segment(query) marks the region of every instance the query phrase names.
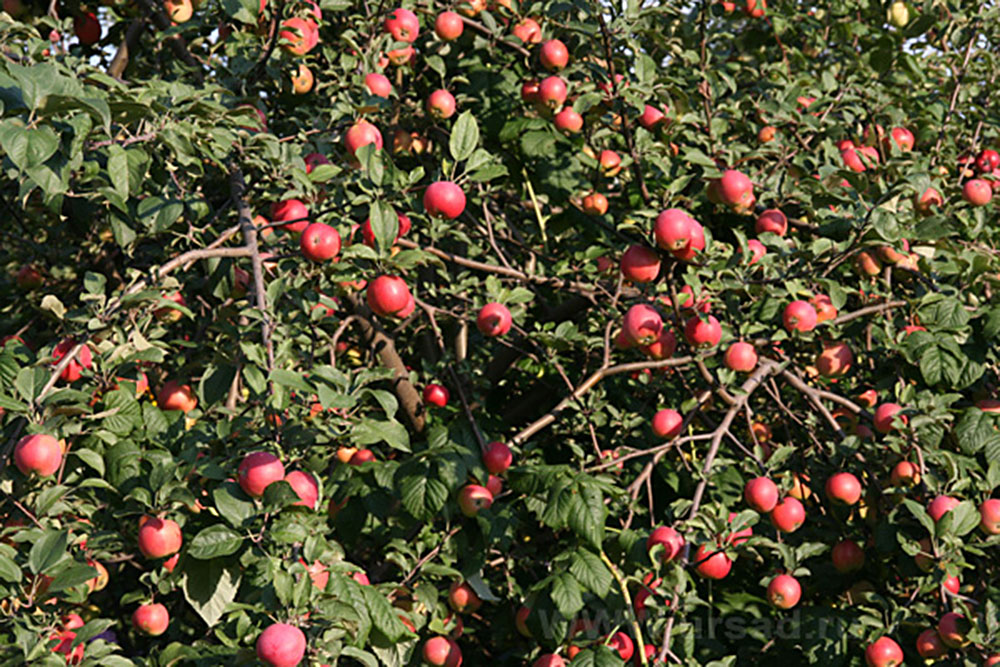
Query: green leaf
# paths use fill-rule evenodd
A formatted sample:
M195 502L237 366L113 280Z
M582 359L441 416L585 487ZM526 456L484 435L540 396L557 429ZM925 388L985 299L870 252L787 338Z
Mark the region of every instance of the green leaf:
M396 238L399 230L398 218L393 208L388 204L379 200L371 202L369 209L369 217L371 228L375 238L376 244L380 251L384 253L389 250Z
M54 531L50 530L44 533L40 539L34 543L29 553L28 563L30 571L34 574L44 573L50 568L61 560L65 554L68 541L68 531Z
M280 369L274 369L270 374L268 379L276 383L304 393L308 396L314 394L315 390L303 377L301 373Z
M97 575L97 570L91 566L80 563L75 563L61 570L54 576L52 581L49 586L48 590L51 594L57 592L80 585L93 578Z
M904 499L903 503L910 512L927 530L930 534L934 534L935 526L933 520L922 505L910 499Z
M235 600L240 581L239 570L234 567L228 567L222 559L205 560L189 559L185 562L182 584L185 598L204 621L208 627L214 626L221 618L225 607Z
M945 532L960 537L964 536L976 529L980 522L980 515L976 506L973 502L965 500L961 502L956 506L942 518L939 524L940 532ZM951 520L946 522L946 518Z
M22 575L21 568L11 559L4 555L0 554L0 578L7 582L16 584L21 581Z
M454 160L459 161L470 158L479 142L479 128L471 111L463 111L454 124L449 142L449 149Z
M585 549L579 549L574 555L570 567L570 571L582 585L602 599L608 594L613 581L613 576L597 554Z
M248 520L256 514L256 506L243 492L241 488L235 482L225 482L213 489L213 498L215 506L221 516L227 520L233 526L239 528Z
M103 426L113 433L124 436L129 434L133 429L142 427L142 410L131 389L120 389L106 393L103 398L105 410L113 413L105 417L102 421Z
M75 630L76 635L73 639L71 646L74 647L86 642L107 630L109 628L115 625L116 621L109 619L95 619L88 622L81 627ZM108 664L107 658L113 656L106 656L100 660L102 664Z
M562 616L568 619L573 618L583 607L582 591L578 582L574 576L567 571L553 576L551 588L551 597Z
M405 509L415 518L425 520L432 518L443 508L448 498L448 487L439 480L425 475L416 475L405 478L400 485L401 501Z
M39 395L42 389L47 382L49 374L45 369L36 367L26 367L19 371L15 380L14 385L24 400L30 403Z
M127 154L125 149L117 144L113 144L108 147L108 155L107 168L110 182L118 195L123 199L127 199L129 195L130 184L129 181L129 167Z
M403 425L396 421L383 421L371 419L366 419L355 425L352 431L352 438L354 443L360 446L365 446L384 441L395 449L406 452L411 452L408 432Z
M567 517L568 523L571 529L596 549L601 549L604 536L607 510L604 505L601 491L596 486L582 483L578 486L578 492L570 495L569 510Z
M963 412L953 430L953 435L963 453L973 455L985 448L989 443L1000 441L1000 434L996 431L994 418L989 414L977 408L969 408Z
M963 327L969 322L970 316L960 300L953 298L942 298L920 307L918 311L920 321L929 328L935 327L951 329L958 329Z
M202 560L207 560L218 557L230 555L240 549L243 543L243 538L223 524L215 524L200 531L191 541L188 552L191 557Z
M369 615L375 628L379 630L391 643L398 640L406 633L406 629L400 620L395 609L378 590L370 586L361 586Z

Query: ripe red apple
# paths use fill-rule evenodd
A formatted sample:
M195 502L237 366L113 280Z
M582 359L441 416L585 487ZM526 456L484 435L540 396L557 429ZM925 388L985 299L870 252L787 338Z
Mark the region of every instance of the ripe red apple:
M897 487L904 486L916 486L920 480L920 472L918 467L913 463L904 460L897 463L893 468L890 474L890 481L892 485Z
M606 645L611 649L618 652L619 657L626 662L632 658L634 651L634 646L631 638L623 632L618 631L607 641Z
M536 659L532 664L532 667L565 667L566 664L562 657L557 654L545 654Z
M300 249L305 258L315 262L320 262L332 259L339 253L341 246L341 239L337 230L327 224L317 222L309 225L302 234L300 238Z
M735 532L730 533L725 540L727 544L731 544L735 546L739 545L750 539L753 535L753 529L751 525L747 527ZM734 512L731 512L728 517L727 522L731 525L738 515Z
M695 316L691 318L686 322L684 332L688 344L695 348L701 349L714 347L720 343L722 333L721 325L714 316L709 315L703 320L700 316Z
M91 368L92 364L92 354L88 345L84 344L76 354L76 355L63 369L60 374L60 378L67 382L71 383L80 379L83 370ZM77 343L75 339L71 338L66 338L53 348L52 355L53 361L57 364L64 356L72 351L76 347Z
M377 461L373 452L369 449L360 449L354 452L353 452L348 461L348 465L360 466L366 463Z
M758 133L758 140L762 143L768 143L774 140L777 132L777 128L773 126L766 126L762 127Z
M302 660L305 654L307 644L305 635L300 629L294 626L282 623L276 623L267 627L259 636L256 642L256 653L259 660L269 667L296 667Z
M975 162L976 168L981 174L988 174L994 172L1000 165L1000 153L992 149L984 149L977 157Z
M863 567L865 559L864 551L853 540L845 539L836 544L833 548L831 554L832 561L834 566L837 571L844 574L858 570Z
M745 6L744 10L745 14L751 18L761 18L766 12L767 5L765 0L745 0Z
M398 219L397 232L395 241L407 235L412 228L412 224L409 217L398 212L396 214ZM370 219L366 219L361 226L362 235L364 244L374 248L376 243L375 235L371 225Z
M156 559L170 556L178 552L182 545L182 534L179 526L174 520L146 516L141 519L138 534L138 547L141 553L147 558Z
M724 360L726 366L731 370L739 372L752 372L758 363L758 356L753 345L749 343L740 341L732 344L725 353Z
M553 122L557 130L566 134L577 134L582 130L584 122L583 117L570 106L566 106L558 113L553 117Z
M365 85L371 95L384 98L388 98L392 91L392 86L390 81L384 74L378 73L368 73L365 78Z
M542 80L538 87L538 102L546 109L553 111L564 104L567 96L567 85L559 76L553 75Z
M724 172L718 183L718 195L723 203L733 208L747 208L754 198L752 181L744 174L736 170L729 169Z
M655 413L652 419L652 429L655 435L661 438L672 438L676 436L680 433L683 422L683 418L680 413L672 409L661 409Z
M841 156L844 163L850 170L858 173L865 172L868 167L866 163L874 164L878 162L879 156L878 151L872 146L866 146L854 147L852 142L841 142Z
M45 477L55 474L58 470L61 464L63 456L63 448L57 439L52 436L44 434L25 435L19 440L14 449L14 462L17 468L25 475L35 474L41 477Z
M1000 665L1000 654L993 654L986 658L983 664L983 667L995 667L996 665Z
M557 39L553 39L544 43L541 48L539 55L541 64L548 70L554 72L558 71L564 68L568 63L569 56L567 48L563 42Z
M482 601L467 582L454 581L449 589L448 600L449 604L453 610L459 613L473 613L478 610L482 603Z
M868 667L897 667L903 664L904 655L898 644L893 640L887 636L883 636L868 646L865 651L866 663Z
M401 277L388 275L380 275L368 285L366 293L367 302L372 311L378 315L385 317L399 314L408 306L412 296L406 283Z
M294 470L285 475L284 480L287 481L300 499L293 505L309 507L311 509L315 509L318 501L319 493L319 488L318 483L314 476L307 472L299 470Z
M922 658L929 659L934 659L939 658L947 654L948 648L943 642L938 632L935 628L928 628L919 635L916 641L916 648L918 653Z
M768 232L784 237L787 232L788 226L787 216L781 211L777 209L766 209L757 219L755 225L755 233L759 235Z
M483 335L490 337L496 337L508 333L512 325L512 317L510 311L505 305L495 302L485 304L478 314L476 323L479 330Z
M388 64L399 67L415 62L416 52L412 45L407 47L398 49L392 49L385 54L385 58ZM384 66L381 60L379 62L380 66Z
M436 636L427 640L424 644L422 650L422 656L425 663L437 667L458 667L462 662L462 654L456 642L450 638L442 636Z
M934 521L938 521L946 514L956 507L960 501L953 497L942 495L938 495L929 503L927 509L928 513Z
M319 43L319 31L317 23L312 19L293 17L282 21L279 36L282 41L282 48L292 54L302 56L312 50Z
M732 569L732 561L721 548L715 546L710 544L702 544L697 550L693 561L697 563L695 570L701 576L709 579L720 580L726 577Z
M458 185L449 181L437 181L428 186L424 193L423 204L427 213L433 217L455 219L465 210L466 198L464 193Z
M825 487L826 494L831 501L835 503L841 503L849 506L857 503L861 497L862 491L861 485L857 478L852 474L847 472L833 474L827 481Z
M992 187L986 180L980 179L969 179L963 186L962 194L964 199L971 205L976 207L988 205L992 198Z
M647 103L639 119L639 124L647 130L652 131L659 125L666 121L665 112L662 110Z
M134 612L132 616L132 622L134 627L141 632L150 636L159 636L165 632L169 624L169 615L165 606L158 603L141 604Z
M489 473L496 475L501 474L507 470L512 463L513 456L509 447L503 442L494 441L488 444L482 456L484 465Z
M161 410L171 411L172 410L178 410L187 413L197 407L198 401L190 385L186 384L182 384L176 380L170 380L164 384L157 395L157 403Z
M671 358L676 350L677 341L674 332L668 329L662 329L656 340L648 345L640 346L640 350L650 359L659 360Z
M621 158L619 154L611 150L602 150L599 156L598 160L603 174L608 177L612 177L618 174L621 169Z
M853 354L850 348L846 343L838 342L824 344L824 349L817 357L815 365L821 376L828 377L836 377L841 376L848 372L853 363Z
M686 212L680 209L673 208L662 211L658 216L654 224L654 235L658 246L663 249L671 251L681 251L691 242L694 221Z
M419 21L416 15L410 10L403 8L397 8L390 13L384 22L385 29L392 37L395 41L411 43L415 41L419 33Z
M434 119L441 120L447 119L454 115L456 108L456 101L453 95L449 91L442 89L437 89L428 98L426 104L427 110Z
M464 29L464 23L461 16L455 12L451 11L444 11L437 16L435 22L435 32L440 39L444 41L452 41L460 37Z
M315 82L315 78L311 70L304 64L299 64L296 71L291 78L293 93L297 95L302 95L311 91ZM190 5L189 0L185 0Z
M308 227L309 223L307 219L309 215L309 211L303 202L297 199L289 199L271 205L271 220L276 223L280 223L292 220L296 221L282 225L283 229L290 232L299 233L303 231Z
M645 246L636 244L629 247L623 255L621 261L621 270L626 279L636 283L646 283L654 281L660 272L660 259L658 254L653 250Z
M604 194L598 193L591 193L582 198L582 210L589 215L596 215L600 216L605 214L608 209L608 201Z
M531 79L523 83L521 87L521 97L524 102L530 104L534 104L540 101L539 95L540 85L539 81L536 79Z
M959 593L961 585L960 579L956 576L952 575L944 578L942 582L943 587L952 594L956 595Z
M692 218L691 231L691 238L687 245L681 250L672 250L671 252L677 260L686 262L690 262L696 257L697 253L705 249L706 245L703 226Z
M634 304L626 313L623 325L623 335L632 345L649 345L658 339L663 328L663 322L658 312L652 307L647 304Z
M786 306L783 315L783 320L785 328L790 332L795 330L803 332L807 332L813 330L817 324L818 318L815 308L807 301L800 300L792 302Z
M962 615L955 612L947 612L940 619L937 628L938 634L945 645L952 648L962 648L967 642L966 636L971 626L968 620Z
M902 152L907 152L913 149L915 142L914 134L908 129L900 127L892 128L891 137L893 141Z
M833 305L831 299L826 294L817 294L810 300L810 304L816 309L817 315L817 323L835 319L838 313L837 309Z
M747 242L747 247L751 254L751 257L749 261L749 265L756 264L767 252L766 247L759 241L755 239L749 239Z
M86 46L90 46L95 44L100 41L102 32L102 27L96 16L93 12L84 12L74 18L73 24L75 33L80 43Z
M663 550L660 556L662 562L669 562L675 559L682 551L685 544L685 540L683 536L673 528L668 526L659 526L653 530L647 540L646 547L649 552L656 544L663 545Z
M447 388L439 384L432 383L425 386L423 393L423 398L424 402L439 407L445 407L450 397L450 393Z
M883 403L878 406L875 411L873 420L876 431L884 434L890 432L894 429L893 422L895 416L903 410L903 407L894 403ZM906 415L900 415L900 419L904 424L908 421Z
M985 501L980 505L979 510L981 518L980 527L983 532L990 535L1000 534L1000 499L991 498Z
M746 482L744 489L744 498L747 504L753 509L759 513L767 513L772 511L777 506L779 493L777 486L773 481L765 477L757 477Z
M285 471L284 466L278 457L268 452L258 451L246 455L238 466L238 482L243 491L252 497L258 497L262 496L267 486L274 482L285 479Z
M542 31L540 25L534 20L530 18L524 18L516 24L512 30L512 34L526 44L536 44L542 42Z
M458 504L463 514L468 517L474 517L480 510L487 509L492 505L493 497L489 490L482 486L473 484L468 484L461 489L458 496Z
M365 119L361 119L351 126L345 134L344 139L345 146L349 154L349 161L355 168L359 166L356 156L356 152L362 147L371 144L377 149L383 148L383 139L379 129Z
M931 187L926 189L923 193L918 193L914 199L914 207L918 213L925 215L929 214L934 207L939 207L943 205L943 199L940 193L935 188Z
M777 504L771 512L770 517L773 525L780 531L786 533L794 532L799 529L805 520L805 510L803 505L798 499L791 497L786 497Z
M33 266L29 264L24 264L18 271L15 277L15 281L18 287L23 290L31 290L40 287L43 283L43 277L39 271Z
M797 605L801 597L801 585L793 576L786 574L781 574L772 579L767 588L767 597L770 603L777 608L782 609L790 609Z

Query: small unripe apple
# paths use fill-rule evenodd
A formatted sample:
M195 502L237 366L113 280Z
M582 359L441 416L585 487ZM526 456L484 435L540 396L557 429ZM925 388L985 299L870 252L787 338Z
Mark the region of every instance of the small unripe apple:
M793 576L786 574L781 574L772 579L767 588L767 597L770 603L777 608L782 609L790 609L797 605L801 597L801 586L797 580Z
M495 337L503 335L509 332L512 326L512 317L510 311L504 304L493 302L485 305L480 311L476 321L477 327L482 334L489 337Z
M456 108L456 101L453 95L449 91L442 89L438 89L429 96L426 103L427 109L431 116L439 120L447 119L454 115Z
M141 553L147 558L156 559L166 557L177 553L182 545L182 534L179 526L174 520L145 516L141 521L138 533L138 546Z
M929 659L934 659L942 657L947 654L948 648L942 640L936 628L928 628L919 635L916 641L916 648L918 653L922 658Z
M41 477L51 476L57 472L62 462L63 456L63 448L55 437L44 434L35 434L22 437L15 446L13 455L16 467L25 475L35 474Z
M566 106L558 113L553 117L553 122L557 130L566 134L577 134L582 130L584 122L583 117L570 106Z
M384 74L378 73L368 73L365 78L365 85L371 95L384 98L388 98L392 91L392 86L390 81Z
M929 503L927 509L928 513L934 521L939 521L946 514L959 505L960 501L953 497L942 495L938 495Z
M247 454L238 466L238 482L243 491L252 497L258 497L262 496L267 486L274 482L285 479L285 471L284 466L278 457L268 452L259 451Z
M461 613L473 613L478 610L482 603L482 601L467 582L454 581L449 589L448 600L449 604L454 611Z
M423 198L423 205L429 216L454 220L464 211L466 203L466 196L458 185L449 181L436 181L426 188Z
M468 484L461 489L458 496L458 504L463 514L468 517L474 517L480 510L487 509L492 505L493 497L489 490L482 486L473 484Z
M992 198L992 188L986 180L980 179L969 179L963 186L962 194L964 199L971 205L976 207L988 205Z
M412 296L405 281L400 276L382 275L369 283L366 292L367 303L373 312L382 317L395 315L407 307Z
M831 554L831 558L834 566L837 571L844 574L859 570L863 567L865 559L864 551L852 540L846 539L837 543L833 548Z
M299 470L290 471L283 479L288 483L299 498L293 505L309 507L311 509L315 509L318 501L319 493L319 488L318 483L314 476L307 472Z
M991 498L985 501L980 505L979 509L981 520L980 527L983 532L990 535L995 535L1000 534L1000 499Z
M452 41L460 37L464 30L464 23L461 16L455 12L451 11L446 11L441 13L436 17L435 24L435 32L440 39L444 41Z
M132 622L134 627L145 634L151 636L159 636L165 632L169 624L169 613L164 605L157 603L142 604L135 610L132 616Z
M783 322L785 327L789 332L794 331L807 332L813 330L817 324L818 318L815 308L808 301L799 300L791 303L786 306L783 315Z
M946 646L953 648L962 648L968 641L966 636L971 626L970 622L962 615L955 612L948 612L940 618L937 628L938 633Z
M171 411L172 410L178 410L187 413L193 410L197 405L198 401L190 385L186 384L182 384L176 380L171 380L164 384L157 395L157 403L161 410Z
M315 262L322 262L335 258L341 249L341 239L337 230L327 224L317 222L309 225L303 232L300 238L300 249L305 258Z
M880 433L890 433L894 428L893 424L895 416L903 410L903 406L893 403L883 403L876 408L873 419L875 429ZM901 420L904 424L908 421L906 415L899 415Z
M419 21L417 16L410 10L403 8L397 8L390 13L384 22L385 29L392 37L395 41L411 43L415 41L419 33Z
M623 325L623 337L634 345L649 345L657 340L663 328L663 323L658 311L646 304L634 304L626 313Z
M840 503L850 506L856 504L860 499L862 492L861 484L853 474L846 472L833 474L827 481L825 487L826 494L831 501L835 503Z
M701 576L708 579L720 580L726 577L732 569L732 562L725 552L714 545L708 544L702 544L697 550L694 557L693 562L697 564L695 568L696 572Z
M450 393L447 388L439 384L432 383L425 386L423 393L423 398L424 402L439 407L445 407L450 397Z
M780 531L786 533L792 533L799 529L805 520L805 509L801 502L795 498L791 497L786 497L777 504L771 512L770 517L773 525Z
M731 370L739 372L749 372L753 371L759 359L753 344L741 341L732 344L725 353L724 360L726 366Z
M257 658L269 667L296 667L302 660L305 654L307 644L305 635L300 629L294 626L282 623L276 623L269 626L259 635L255 645Z
M653 250L643 245L636 244L629 247L623 255L621 261L621 270L626 279L634 283L648 283L654 281L660 273L660 259L658 254Z
M553 111L564 104L567 96L567 87L565 82L558 76L552 75L541 81L538 88L538 102L546 109Z
M887 636L883 636L868 646L865 651L865 656L867 667L898 667L903 664L904 655L898 644L893 640Z
M540 62L546 69L552 72L558 71L564 68L568 63L569 56L567 48L563 42L557 39L553 39L544 43L541 48L539 55Z
M779 494L777 486L773 481L765 477L758 477L747 481L744 488L744 498L747 504L753 509L759 513L767 513L772 511L777 506Z
M502 442L495 441L488 444L482 456L484 465L489 473L496 475L501 474L507 470L512 463L513 457L511 450L506 444Z
M693 225L693 220L684 210L674 208L662 211L658 216L654 224L654 234L658 247L670 251L681 250L691 241Z
M767 209L757 219L755 225L755 232L759 235L763 233L768 232L783 236L787 233L788 225L787 216L781 211L777 209Z
M696 316L692 317L686 322L684 332L688 344L695 348L700 349L715 347L721 340L722 331L721 325L714 316L708 315L706 319Z
M909 22L910 18L909 9L906 3L902 0L896 0L887 8L887 19L890 24L898 28L904 28Z

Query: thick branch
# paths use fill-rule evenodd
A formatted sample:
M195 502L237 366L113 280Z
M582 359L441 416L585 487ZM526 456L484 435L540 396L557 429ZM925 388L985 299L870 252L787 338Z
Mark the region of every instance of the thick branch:
M842 324L865 316L871 314L882 312L893 308L906 306L907 302L903 300L891 301L862 308L852 312L841 315L831 321L831 324L836 325Z

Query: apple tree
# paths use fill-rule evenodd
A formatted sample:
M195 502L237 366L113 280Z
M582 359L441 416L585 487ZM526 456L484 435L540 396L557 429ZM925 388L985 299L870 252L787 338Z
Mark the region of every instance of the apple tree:
M1000 17L996 3L941 0L586 2L373 3L366 0L111 0L98 4L4 0L0 21L0 307L0 657L3 665L714 665L1000 664L1000 357L1000 228L994 190L1000 187L1000 110L995 103Z

